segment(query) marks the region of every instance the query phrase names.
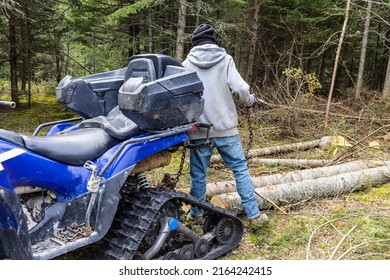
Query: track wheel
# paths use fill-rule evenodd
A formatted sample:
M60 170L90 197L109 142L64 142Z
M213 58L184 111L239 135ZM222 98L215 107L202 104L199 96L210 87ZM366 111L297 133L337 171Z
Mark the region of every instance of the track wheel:
M172 251L164 255L163 260L178 260L179 258L178 259L178 254Z
M197 258L201 258L205 256L208 253L209 249L209 244L207 240L202 238L201 238L197 240L194 245L194 251L195 255Z
M219 243L223 245L227 244L232 241L232 240L234 236L234 224L232 219L225 217L224 217L217 223L216 230L216 235L215 237L218 242Z
M215 228L217 224L221 217L213 215L209 215L205 220L203 224L203 233L205 234L211 231Z
M192 244L187 244L180 248L178 255L180 260L192 260L194 257L194 245Z

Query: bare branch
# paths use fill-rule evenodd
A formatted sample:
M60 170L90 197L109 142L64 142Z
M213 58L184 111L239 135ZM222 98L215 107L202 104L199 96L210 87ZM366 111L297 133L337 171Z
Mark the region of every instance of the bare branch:
M342 244L347 237L356 229L358 225L354 225L341 239L336 246L334 250L329 258L329 260L332 260L335 255Z
M0 3L0 12L6 16L8 18L10 17L10 13L15 14L24 15L24 14L20 9L20 4L15 1L11 0L2 0Z

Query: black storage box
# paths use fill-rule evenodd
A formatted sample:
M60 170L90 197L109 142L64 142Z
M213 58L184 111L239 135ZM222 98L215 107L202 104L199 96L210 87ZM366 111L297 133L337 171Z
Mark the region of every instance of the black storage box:
M181 64L169 56L159 55L143 55L134 60L130 61L128 68L128 73L133 72L119 90L118 100L119 108L123 114L133 121L143 129L150 130L156 130L170 128L181 125L195 122L202 113L204 106L204 100L202 99L203 89L203 85L196 72L187 71ZM140 75L140 73L147 73L146 77L151 77L155 73L156 80L150 79L145 83L145 75ZM133 68L138 70L131 71Z
M123 84L127 68L123 68L117 70L105 72L84 77L72 80L70 75L63 78L56 89L56 95L57 101L67 108L73 111L79 115L87 119L99 116L106 116L112 109L118 105L118 90Z
M203 90L203 85L196 73L187 71L180 62L170 56L159 54L143 54L130 57L128 67L112 71L92 75L72 80L70 76L66 76L59 84L56 89L57 101L86 119L90 119L102 116L106 117L118 105L122 113L143 129L154 130L164 129L194 122L203 113L204 102L202 98Z

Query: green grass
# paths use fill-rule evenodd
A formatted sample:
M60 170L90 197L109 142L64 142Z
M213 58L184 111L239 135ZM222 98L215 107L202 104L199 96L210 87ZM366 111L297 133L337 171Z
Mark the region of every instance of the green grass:
M0 110L1 125L0 127L3 129L9 130L24 134L32 134L37 126L43 123L76 117L76 115L56 102L56 98L54 93L50 94L44 94L42 93L33 95L31 106L28 110L26 96L21 96L19 100L20 104L17 108L13 109ZM5 100L5 98L0 96L0 100Z
M353 198L355 201L359 201L367 204L385 207L390 207L390 185L385 185L384 187L378 188L374 188L366 192L362 192L355 194Z
M302 260L306 259L327 260L333 255L333 259L380 260L390 258L390 225L389 208L373 206L369 203L349 202L344 197L339 199L313 201L298 210L291 211L287 214L283 214L272 211L268 211L270 222L266 227L256 232L251 231L248 226L241 244L222 259L239 259ZM353 201L356 196L363 196L359 193L353 194L348 198ZM342 243L341 239L352 229L353 229ZM388 189L388 186L382 186L378 189ZM371 190L364 195L371 196Z

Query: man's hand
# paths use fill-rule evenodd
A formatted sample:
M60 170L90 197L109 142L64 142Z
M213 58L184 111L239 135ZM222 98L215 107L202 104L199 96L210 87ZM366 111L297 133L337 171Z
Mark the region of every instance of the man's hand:
M253 103L249 106L246 108L255 108L257 104L257 98L253 95L252 94L253 99Z
M267 102L262 99L258 98L256 98L254 103L256 104L253 106L252 107L256 106L257 107L263 110L273 109L275 106L272 104Z

